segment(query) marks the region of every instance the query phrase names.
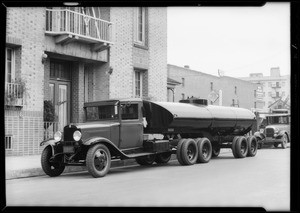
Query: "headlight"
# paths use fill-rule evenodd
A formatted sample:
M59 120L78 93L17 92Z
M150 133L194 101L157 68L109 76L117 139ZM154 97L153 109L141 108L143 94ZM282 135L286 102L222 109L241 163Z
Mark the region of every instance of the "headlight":
M264 133L264 129L260 129L260 133Z
M56 131L58 132L55 132L54 136L54 140L59 141L60 141L62 137L62 133L60 131Z
M80 140L82 135L80 131L76 130L73 134L73 138L75 141L79 141Z

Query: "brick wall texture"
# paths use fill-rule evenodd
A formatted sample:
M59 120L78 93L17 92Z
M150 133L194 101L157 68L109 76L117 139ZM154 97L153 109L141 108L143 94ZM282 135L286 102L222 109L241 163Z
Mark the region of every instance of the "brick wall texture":
M83 106L84 100L93 101L115 98L125 98L134 96L134 68L142 69L144 73L143 78L143 97L150 97L154 100L161 101L167 101L167 41L167 19L166 8L147 8L146 31L147 36L146 49L134 46L134 8L128 7L101 7L101 18L113 23L112 44L109 49L97 52L91 50L91 44L84 42L71 42L67 44L55 44L56 37L46 34L46 8L40 7L15 8L7 8L6 41L7 46L15 48L15 76L25 82L26 88L24 106L17 109L8 107L5 111L5 135L13 135L13 146L11 150L6 150L6 155L28 155L41 153L41 148L37 145L44 139L43 110L43 100L49 100L50 61L53 59L71 62L70 99L68 103L70 107L70 117L69 122L84 122L84 115ZM47 58L42 61L42 54L47 54Z

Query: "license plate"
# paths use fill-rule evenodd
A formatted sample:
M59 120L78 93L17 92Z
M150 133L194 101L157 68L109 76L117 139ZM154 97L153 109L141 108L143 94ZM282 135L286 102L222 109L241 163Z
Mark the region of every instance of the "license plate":
M63 152L66 153L74 153L74 147L72 146L63 146Z

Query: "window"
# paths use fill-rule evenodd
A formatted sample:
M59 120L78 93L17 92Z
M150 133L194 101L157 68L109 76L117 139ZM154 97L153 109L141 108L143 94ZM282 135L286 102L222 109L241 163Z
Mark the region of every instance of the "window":
M258 91L254 90L254 95L255 99L257 96L257 92Z
M182 87L186 86L185 85L185 78L182 78Z
M254 108L257 108L257 104L258 103L254 102Z
M6 59L5 70L6 72L5 81L10 83L14 81L15 79L15 54L14 49L10 48L6 48Z
M86 117L87 121L104 120L118 119L118 113L117 106L115 105L102 105L104 106L100 106L86 107Z
M237 87L235 85L234 92L236 96L237 93Z
M279 94L279 92L276 92L276 97L280 97Z
M140 71L139 70L135 70L134 75L134 93L135 97L139 97L141 98L143 93L142 92L142 85L143 73Z
M146 14L145 16L146 11L145 8L141 7L137 7L139 8L136 8L135 21L136 19L135 26L135 42L141 45L145 45L145 26Z
M184 93L180 94L182 95L182 98L180 99L184 100L185 98L185 94Z
M235 106L235 101L236 100L232 99L232 106Z
M70 69L70 63L61 61L51 61L50 64L50 78L61 79L70 80L71 76Z
M122 120L138 119L138 104L121 104L121 116Z
M213 91L213 82L210 82L210 90Z
M276 82L276 87L280 87L280 83L278 82Z
M6 136L5 137L5 149L7 150L11 150L12 148L12 135L8 135Z

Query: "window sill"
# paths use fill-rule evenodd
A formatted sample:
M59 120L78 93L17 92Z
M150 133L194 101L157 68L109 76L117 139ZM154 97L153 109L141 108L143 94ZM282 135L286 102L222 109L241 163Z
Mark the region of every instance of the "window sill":
M134 47L141 48L139 49L149 50L149 47L145 46L145 45L134 43Z

